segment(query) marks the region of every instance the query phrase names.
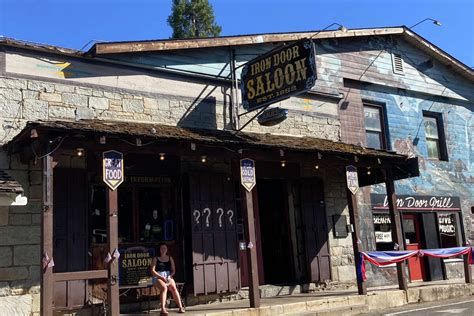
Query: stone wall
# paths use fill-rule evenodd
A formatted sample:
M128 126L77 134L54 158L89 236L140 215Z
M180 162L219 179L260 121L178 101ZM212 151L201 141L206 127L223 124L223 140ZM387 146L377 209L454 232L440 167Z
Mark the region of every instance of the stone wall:
M28 206L0 206L0 305L2 309L1 315L29 315L33 312L39 313L40 273L40 264L41 260L40 249L41 235L40 228L41 218L42 182L40 166L26 165L21 164L16 156L9 158L4 153L0 153L0 169L6 169L22 185L28 198Z

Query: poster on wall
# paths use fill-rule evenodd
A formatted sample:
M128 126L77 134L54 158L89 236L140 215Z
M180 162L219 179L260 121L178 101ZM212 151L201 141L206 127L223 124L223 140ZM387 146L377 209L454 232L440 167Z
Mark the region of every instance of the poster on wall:
M446 214L438 213L438 218L439 230L440 234L448 236L455 236L456 234L456 230L454 214Z
M120 254L119 261L119 287L143 286L151 284L151 277L150 268L152 260L155 255L155 249L153 248L137 246L139 247L135 247L123 248L119 249Z

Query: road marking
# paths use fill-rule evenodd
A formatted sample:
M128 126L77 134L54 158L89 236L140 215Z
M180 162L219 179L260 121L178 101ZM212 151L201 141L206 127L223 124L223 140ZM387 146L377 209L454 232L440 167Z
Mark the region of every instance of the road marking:
M459 314L465 311L466 310L468 309L466 308L462 308L460 309L452 309L440 311L435 311L435 313L444 313Z
M385 316L390 316L408 313L416 311L420 311L425 310L437 308L447 306L459 305L460 304L472 303L472 300L468 300L468 301L459 302L455 303L449 303L444 305L440 305L422 308L414 309L398 312L386 314L383 315Z

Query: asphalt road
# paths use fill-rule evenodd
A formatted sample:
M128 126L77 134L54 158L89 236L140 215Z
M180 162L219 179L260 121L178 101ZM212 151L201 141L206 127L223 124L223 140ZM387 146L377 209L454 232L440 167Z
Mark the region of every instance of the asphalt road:
M466 298L435 302L406 305L402 307L379 312L359 314L360 315L369 315L373 316L377 315L384 316L410 316L414 315L419 316L451 316L455 315L464 316L474 316L474 297Z

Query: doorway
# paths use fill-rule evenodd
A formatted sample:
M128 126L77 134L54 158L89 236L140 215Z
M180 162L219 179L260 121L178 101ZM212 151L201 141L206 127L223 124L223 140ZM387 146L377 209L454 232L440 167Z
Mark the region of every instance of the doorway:
M421 241L420 226L419 219L417 214L403 214L403 226L404 234L406 245L407 250L421 250ZM415 256L408 259L408 263L411 281L421 281L425 280L425 274L424 265L422 257Z
M293 278L293 273L291 243L288 215L287 184L285 180L279 179L258 179L258 198L259 214L261 237L265 283L270 284L280 284L291 283Z

